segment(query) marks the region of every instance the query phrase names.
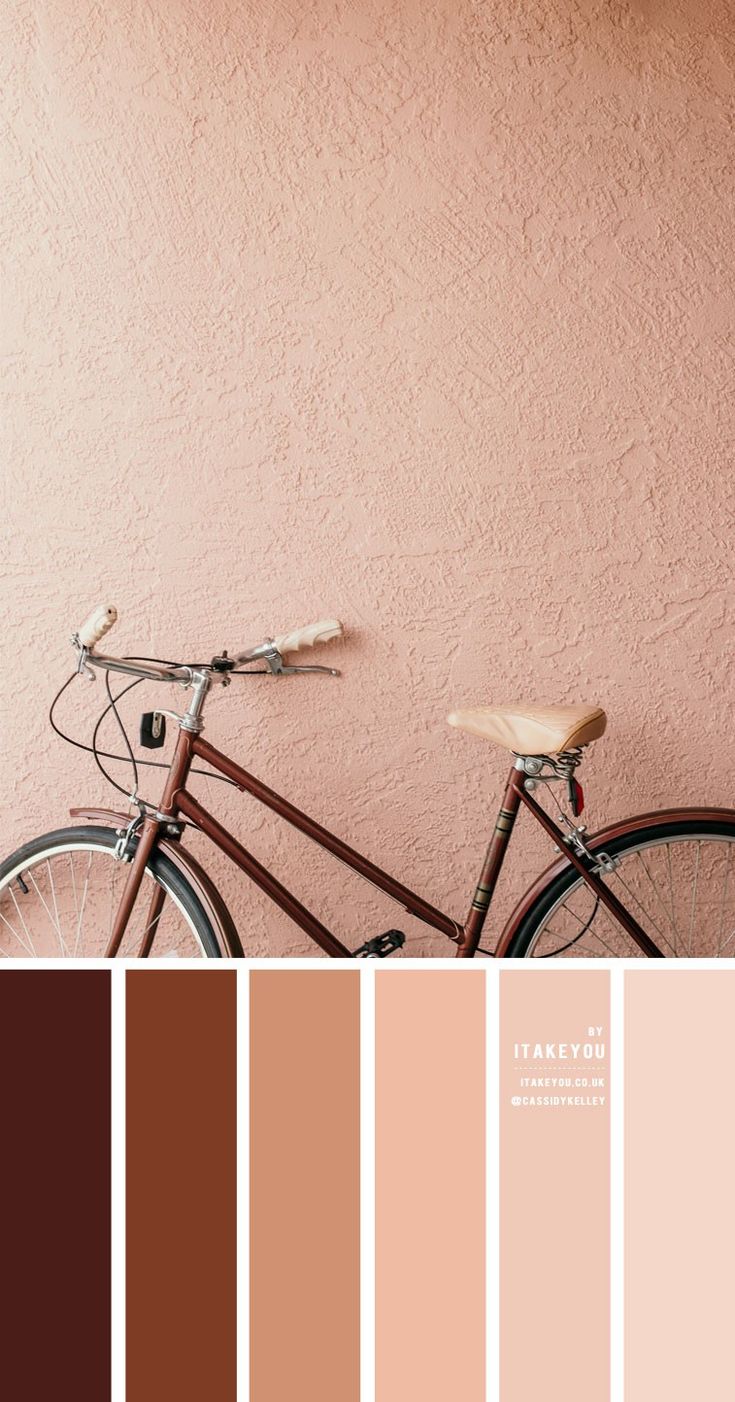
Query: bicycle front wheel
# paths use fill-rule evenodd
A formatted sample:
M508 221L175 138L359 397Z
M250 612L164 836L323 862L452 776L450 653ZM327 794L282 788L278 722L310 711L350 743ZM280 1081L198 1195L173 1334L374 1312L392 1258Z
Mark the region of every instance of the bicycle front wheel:
M677 819L660 826L640 826L604 843L604 853L614 860L614 871L598 874L667 958L735 958L735 820L714 814L712 818ZM506 957L526 958L577 957L646 957L597 899L571 865L543 890L507 946Z
M103 958L130 866L114 856L117 834L110 828L85 826L54 831L26 844L0 865L0 958ZM152 894L157 888L165 897L154 931L150 957L217 958L223 955L213 925L192 886L164 853L152 854L119 954L123 958L137 955L145 935Z

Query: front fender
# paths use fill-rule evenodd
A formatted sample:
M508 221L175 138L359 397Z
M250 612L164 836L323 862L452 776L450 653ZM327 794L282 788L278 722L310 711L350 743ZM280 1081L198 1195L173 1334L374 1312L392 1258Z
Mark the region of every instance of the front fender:
M157 846L179 871L192 887L225 947L229 958L244 958L244 953L237 929L223 898L201 865L181 844L179 840L159 836ZM110 826L116 829L127 829L131 815L104 808L72 808L69 813L74 819Z
M606 843L615 838L623 836L640 827L653 827L664 826L672 821L725 818L735 822L735 811L724 808L702 808L688 809L666 809L640 815L612 823L585 839L592 853L603 849ZM502 932L495 954L499 958L504 957L510 941L517 932L526 916L545 888L571 865L561 853L539 876L526 892L521 901L512 913Z

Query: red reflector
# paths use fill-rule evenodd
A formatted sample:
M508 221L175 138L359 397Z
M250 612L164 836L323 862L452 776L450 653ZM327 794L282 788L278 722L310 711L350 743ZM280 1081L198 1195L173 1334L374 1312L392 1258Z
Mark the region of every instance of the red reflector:
M574 777L572 780L572 809L575 817L580 815L584 808L584 793L581 785Z

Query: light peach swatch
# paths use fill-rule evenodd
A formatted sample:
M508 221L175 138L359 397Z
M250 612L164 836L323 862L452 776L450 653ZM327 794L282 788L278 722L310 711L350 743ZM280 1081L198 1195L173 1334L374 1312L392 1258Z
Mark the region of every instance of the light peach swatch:
M733 1207L735 1172L732 1071L735 1016L735 970L725 967L716 971L686 969L626 974L625 1249L625 1402L693 1402L730 1402L735 1394L735 1367L732 1345L733 1276L735 1257L735 1214Z
M433 970L400 972L394 969L376 975L376 1402L449 1402L485 1402L485 1051L484 978L482 973Z
M537 1398L573 1402L607 1402L609 1395L609 1227L610 1215L608 1044L609 1026L609 975L604 971L547 969L507 972L500 975L500 1402L537 1402Z

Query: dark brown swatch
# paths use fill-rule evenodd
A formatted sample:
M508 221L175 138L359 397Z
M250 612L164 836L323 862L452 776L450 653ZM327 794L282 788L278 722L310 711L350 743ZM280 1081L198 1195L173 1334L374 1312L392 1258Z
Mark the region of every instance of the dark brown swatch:
M236 1376L236 976L233 971L189 970L129 971L126 981L127 1066L127 1402L235 1402Z
M73 1398L75 1402L108 1402L110 1389L110 980L107 971L6 970L0 974L0 1064L2 1068L0 1166L1 1227L0 1232L0 1394L14 1402L44 1402L52 1398Z
M348 971L254 971L251 976L251 1114L250 1118L251 1226L251 1402L359 1402L359 974Z

